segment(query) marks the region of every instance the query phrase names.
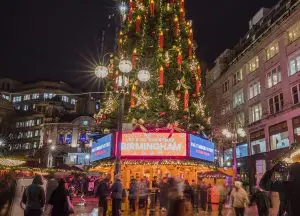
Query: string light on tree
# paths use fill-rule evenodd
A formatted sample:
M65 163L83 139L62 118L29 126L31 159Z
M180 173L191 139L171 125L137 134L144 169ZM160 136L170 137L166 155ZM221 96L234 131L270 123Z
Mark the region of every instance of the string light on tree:
M205 111L203 110L205 110L205 106L203 102L203 98L201 97L195 102L193 102L193 105L195 109L195 114L198 116L203 116L205 115Z
M140 94L139 94L136 96L137 100L136 107L139 107L141 109L148 109L149 107L148 103L151 97L145 93L144 89L141 89Z
M178 104L180 99L176 97L176 96L173 90L171 93L171 94L166 96L166 98L168 102L170 110L174 111L178 111L179 110L179 106Z

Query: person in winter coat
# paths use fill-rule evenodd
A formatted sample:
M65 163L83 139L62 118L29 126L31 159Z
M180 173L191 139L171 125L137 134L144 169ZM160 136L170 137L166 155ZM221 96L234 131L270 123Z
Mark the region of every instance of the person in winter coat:
M282 169L286 169L284 164L281 162L279 162L270 170L265 173L260 182L260 187L265 190L277 192L285 194L289 204L287 212L289 216L298 216L299 214L299 210L300 190L300 163L296 163L292 164L289 168L289 177L287 181L272 181L272 176L274 172L281 172Z
M169 188L168 179L169 178L165 177L162 180L162 181L159 186L159 190L160 190L159 196L160 208L163 210L167 210L168 204L168 192Z
M66 187L66 181L63 179L61 179L58 186L53 192L50 198L49 203L50 204L53 206L52 209L51 216L67 216L71 214L74 210L74 207L69 205L71 204L70 197L69 193Z
M207 187L205 183L206 182L202 182L200 185L200 202L201 206L200 204L202 210L205 211L206 211L207 207Z
M232 203L233 207L235 211L235 215L238 216L244 216L245 208L249 203L248 195L246 191L242 188L242 183L238 181L237 180L234 184L234 188L233 188L231 193Z
M101 180L97 188L96 195L99 199L99 207L102 207L103 215L104 216L106 216L108 207L107 199L110 194L110 190L109 186L110 178L111 177L107 176L102 180Z
M270 201L269 200L268 194L264 191L263 191L258 187L257 186L256 191L253 195L250 201L250 205L254 202L256 202L257 207L258 211L258 215L261 216L269 216Z
M22 201L26 206L24 212L24 216L39 216L42 214L42 210L45 204L45 192L43 186L42 188L43 183L42 176L40 175L36 175L33 180L32 184L28 186L24 192L22 197Z
M211 184L208 184L207 191L207 201L208 205L207 206L208 212L212 212L212 190L213 188Z
M129 193L128 200L129 198L129 203L130 211L131 209L134 213L136 210L136 202L138 194L138 184L136 179L132 178L130 182Z
M46 203L48 203L53 192L58 186L58 181L56 180L54 175L52 174L49 175L49 180L47 181L46 194Z
M198 187L196 183L195 184L195 180L192 180L191 188L192 190L192 195L191 199L192 203L192 207L195 209L197 209L198 197L198 192L197 194Z
M139 203L139 208L145 208L146 206L146 200L148 195L148 191L147 182L146 183L145 179L141 179L138 185L138 189Z
M184 194L185 198L189 201L191 201L192 197L192 189L187 179L186 181L185 179L184 184Z
M112 186L111 188L112 196L112 216L120 216L121 206L123 191L123 187L121 181L121 177L118 173L116 176L115 174L115 181Z

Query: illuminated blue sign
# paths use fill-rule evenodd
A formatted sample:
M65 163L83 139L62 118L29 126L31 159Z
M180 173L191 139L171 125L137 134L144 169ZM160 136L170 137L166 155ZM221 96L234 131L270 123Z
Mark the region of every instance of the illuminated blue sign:
M210 141L194 135L190 134L189 141L190 141L189 145L190 143L189 149L190 147L190 157L194 158L208 161L213 162L215 159L215 152L214 143L213 143Z
M97 161L100 160L111 157L112 149L112 133L101 138L95 140L92 145L91 156L91 162Z

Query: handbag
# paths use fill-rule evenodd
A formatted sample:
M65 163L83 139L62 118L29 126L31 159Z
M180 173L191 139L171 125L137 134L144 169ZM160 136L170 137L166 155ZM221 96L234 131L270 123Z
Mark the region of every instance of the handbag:
M73 204L71 203L70 198L68 195L66 198L65 207L64 208L66 213L71 214L75 213Z

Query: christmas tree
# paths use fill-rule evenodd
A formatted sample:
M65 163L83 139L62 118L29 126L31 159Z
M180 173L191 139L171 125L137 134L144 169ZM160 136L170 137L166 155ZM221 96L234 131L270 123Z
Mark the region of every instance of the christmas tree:
M210 120L208 116L208 112L203 100L203 93L201 89L201 67L195 55L196 46L193 37L192 22L185 19L185 7L184 0L126 0L128 10L123 15L123 27L119 35L118 53L111 56L108 67L108 76L106 79L106 94L100 112L95 116L100 124L107 128L116 128L119 102L118 101L120 90L117 83L120 82L120 72L118 67L119 61L125 59L130 61L133 69L124 79L123 84L127 84L125 89L122 89L122 93L126 94L124 122L133 123L137 125L144 130L150 130L154 128L175 128L181 130L207 134L209 132Z

